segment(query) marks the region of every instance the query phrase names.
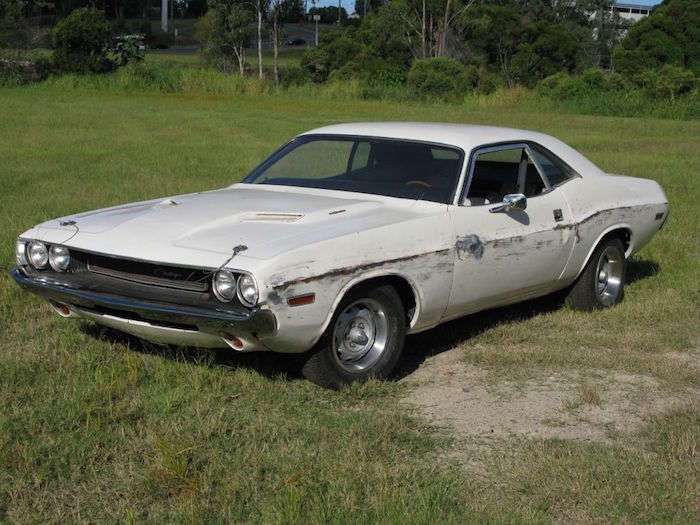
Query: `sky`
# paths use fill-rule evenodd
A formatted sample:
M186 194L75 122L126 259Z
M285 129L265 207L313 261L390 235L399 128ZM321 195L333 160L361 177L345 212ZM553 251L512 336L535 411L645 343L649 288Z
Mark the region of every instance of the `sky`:
M639 4L640 5L651 6L660 4L662 0L619 0L619 3ZM348 13L354 13L355 0L341 0L342 7L345 8ZM316 4L317 7L336 6L338 5L338 0L318 0ZM311 0L308 0L308 5L310 9L312 6Z

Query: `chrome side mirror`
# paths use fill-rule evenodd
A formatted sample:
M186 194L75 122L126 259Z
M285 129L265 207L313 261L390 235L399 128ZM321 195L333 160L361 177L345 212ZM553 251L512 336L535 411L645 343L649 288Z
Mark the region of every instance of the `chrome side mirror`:
M524 194L506 194L503 199L503 203L488 210L492 213L509 212L513 210L517 210L522 211L526 209L527 205L527 199Z

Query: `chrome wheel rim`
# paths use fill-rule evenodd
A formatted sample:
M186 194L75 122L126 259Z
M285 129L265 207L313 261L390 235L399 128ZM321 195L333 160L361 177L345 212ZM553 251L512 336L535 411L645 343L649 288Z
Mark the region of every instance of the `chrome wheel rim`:
M335 357L341 366L350 372L360 372L366 370L376 364L386 349L388 337L388 324L386 312L380 303L372 299L362 299L350 304L340 315L335 324L333 334L333 349Z
M601 255L598 261L596 272L596 284L598 297L601 304L607 306L612 304L618 299L622 284L624 261L624 256L616 249L612 246L608 246Z

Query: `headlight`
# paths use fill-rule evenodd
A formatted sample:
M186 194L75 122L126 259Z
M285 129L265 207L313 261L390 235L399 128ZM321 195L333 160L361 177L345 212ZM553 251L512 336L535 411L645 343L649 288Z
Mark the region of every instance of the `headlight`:
M45 268L49 260L49 253L46 247L42 242L38 241L32 241L29 245L28 253L28 257L30 262L36 269L40 269Z
M26 251L26 242L22 240L17 240L16 245L16 264L19 266L24 266L28 264L28 261Z
M245 274L241 274L238 279L237 284L238 292L238 296L242 303L248 306L253 306L257 303L258 297L258 291L256 283L252 276Z
M232 273L225 270L216 272L214 276L213 281L213 290L215 295L221 302L230 302L236 294L236 281Z
M50 247L49 257L49 261L52 268L57 271L62 272L68 270L70 263L70 254L68 248L62 246L54 245Z

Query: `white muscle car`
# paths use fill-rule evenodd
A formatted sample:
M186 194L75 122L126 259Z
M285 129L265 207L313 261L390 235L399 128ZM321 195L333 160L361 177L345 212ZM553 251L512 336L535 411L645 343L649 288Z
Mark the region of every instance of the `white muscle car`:
M219 190L152 200L64 217L35 226L18 237L13 277L22 287L48 299L60 316L90 320L155 342L210 347L230 347L238 352L269 351L304 354L303 374L328 388L389 374L399 359L406 334L417 333L463 315L569 288L568 300L572 307L586 310L613 305L623 298L626 258L643 247L664 224L670 212L666 195L655 181L606 174L575 150L551 136L524 130L479 126L418 123L361 123L329 126L304 133L283 146L241 182Z

